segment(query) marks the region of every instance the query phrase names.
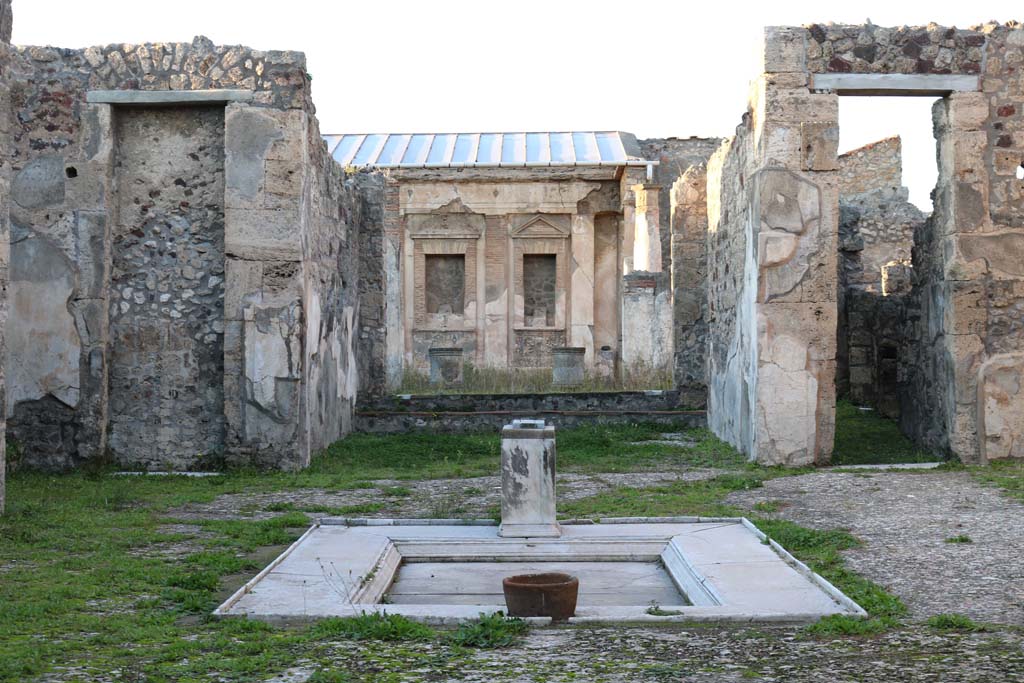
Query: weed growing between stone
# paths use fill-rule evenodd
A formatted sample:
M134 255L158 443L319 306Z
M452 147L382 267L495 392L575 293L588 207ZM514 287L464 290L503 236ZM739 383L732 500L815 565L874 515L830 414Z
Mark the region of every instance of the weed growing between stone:
M957 614L939 614L928 619L927 623L931 628L942 631L979 632L986 630L985 626L977 623L965 615Z
M527 632L529 627L526 622L520 619L507 617L499 612L491 615L481 614L477 621L461 625L446 637L448 643L462 647L469 647L490 649L510 646L514 644Z

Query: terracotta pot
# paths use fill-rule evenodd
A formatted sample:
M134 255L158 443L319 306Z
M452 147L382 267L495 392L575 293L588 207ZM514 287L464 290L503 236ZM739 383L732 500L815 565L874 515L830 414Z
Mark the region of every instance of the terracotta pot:
M503 578L503 588L509 616L516 617L526 617L549 616L554 621L564 621L574 616L577 602L579 582L577 578L568 574L555 572L549 573L521 575Z

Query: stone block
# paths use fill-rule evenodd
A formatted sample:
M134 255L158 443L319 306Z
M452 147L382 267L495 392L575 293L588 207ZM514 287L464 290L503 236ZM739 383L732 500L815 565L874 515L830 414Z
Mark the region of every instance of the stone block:
M978 436L982 464L998 459L1024 457L1024 353L1009 353L991 357L980 367L977 396Z
M556 520L555 480L556 464L555 427L545 425L543 420L517 420L503 428L501 451L502 494L501 501L501 522L498 535L504 537L561 537L561 530Z
M232 321L238 321L243 320L243 309L250 304L259 302L262 297L263 262L227 257L225 261L225 293L224 310L225 320Z
M775 26L764 27L763 37L761 70L765 73L792 72L801 72L806 71L807 39L808 35L807 30L801 27Z
M950 126L956 129L966 131L976 131L984 129L990 113L988 99L985 93L979 92L954 92L947 96L948 103L947 110L947 121Z
M252 209L226 208L225 213L225 248L228 255L243 259L285 261L300 261L302 257L302 225L298 209Z
M814 122L801 124L802 153L803 170L821 171L838 170L839 127L837 122Z

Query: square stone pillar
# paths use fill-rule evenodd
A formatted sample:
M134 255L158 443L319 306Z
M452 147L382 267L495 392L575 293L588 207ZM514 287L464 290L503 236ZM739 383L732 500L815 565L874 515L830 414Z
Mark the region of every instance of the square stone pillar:
M502 489L501 510L501 523L498 534L503 537L561 537L561 530L556 520L555 489L555 469L556 463L555 430L553 426L546 426L544 420L515 420L502 429L501 464Z
M635 199L633 258L633 269L637 271L662 272L659 197L660 185L644 183L632 187Z

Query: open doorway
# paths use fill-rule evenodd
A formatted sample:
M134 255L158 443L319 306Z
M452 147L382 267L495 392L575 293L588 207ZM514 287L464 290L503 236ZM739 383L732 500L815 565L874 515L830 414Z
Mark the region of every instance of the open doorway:
M908 458L915 447L896 433L899 428L907 435L917 435L920 415L912 399L920 357L923 279L915 274L915 252L929 239L936 185L939 173L932 111L941 99L933 95L918 97L842 97L839 101L840 112L837 369L838 420L875 420L872 429L887 432L894 443L904 443ZM844 444L837 438L834 461L846 462L852 453L863 452L862 444Z

